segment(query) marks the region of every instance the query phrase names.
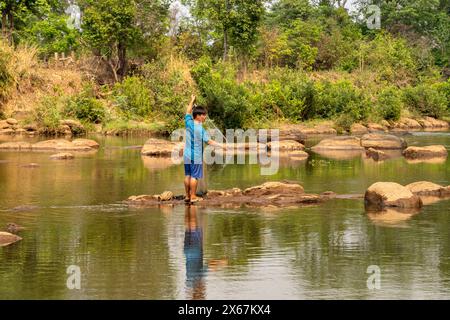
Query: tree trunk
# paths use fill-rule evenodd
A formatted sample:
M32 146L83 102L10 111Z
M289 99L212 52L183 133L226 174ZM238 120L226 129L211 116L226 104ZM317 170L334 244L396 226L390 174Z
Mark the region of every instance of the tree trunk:
M3 11L2 14L2 36L6 41L7 37L7 32L8 28L7 27L7 13Z
M119 42L118 47L118 68L117 73L120 78L120 80L122 80L126 74L127 70L127 65L126 50L126 46L122 43Z
M228 56L228 40L227 29L224 28L224 47L223 60L226 61Z
M14 44L13 43L13 39L14 23L14 19L12 11L11 13L10 11L8 16L9 24L9 29L8 40L10 45Z

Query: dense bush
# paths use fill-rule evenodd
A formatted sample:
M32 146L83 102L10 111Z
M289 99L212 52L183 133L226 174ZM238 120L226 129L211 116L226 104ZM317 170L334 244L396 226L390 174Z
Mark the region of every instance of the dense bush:
M448 101L446 95L435 86L430 85L426 84L421 84L415 87L409 87L404 90L403 98L405 106L409 108L412 111L416 112L421 115L425 116L429 116L437 118L441 118L446 114L447 110Z
M42 98L34 112L34 119L46 132L51 134L56 133L60 124L60 120L62 120L61 110L63 106L64 102L62 97L56 96L47 96Z
M154 103L153 94L141 77L132 76L124 79L123 82L116 84L113 89L113 97L115 104L123 114L124 116L129 118L138 117L146 117L151 113Z
M344 114L356 121L364 120L368 114L370 105L367 97L362 90L357 88L351 83L347 81L340 81L333 83L326 81L316 83L315 89L316 95L314 101L314 114L320 118L332 118Z
M96 123L100 123L104 121L106 117L106 110L102 102L96 99L93 89L92 85L87 85L80 94L69 100L64 110L65 116L72 117L89 122Z
M376 111L381 118L387 120L392 120L396 121L400 119L401 114L403 107L403 103L401 93L399 90L394 87L387 87L381 91L378 95L376 107Z

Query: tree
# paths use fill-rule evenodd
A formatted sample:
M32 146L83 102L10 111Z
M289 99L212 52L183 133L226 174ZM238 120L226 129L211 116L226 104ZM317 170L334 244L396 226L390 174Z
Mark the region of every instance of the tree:
M46 0L0 0L0 8L2 16L1 25L2 23L2 37L7 40L11 45L13 41L13 34L15 27L15 15L21 11L32 10L37 6L46 4Z
M135 25L136 9L135 4L133 0L86 0L82 27L83 29L83 39L96 55L102 58L109 66L114 76L115 81L121 80L127 72L127 48L135 42L141 36L140 31Z
M184 0L184 3L190 6L191 12L195 18L204 23L210 31L210 33L215 40L221 39L223 46L223 58L225 61L228 57L229 45L234 46L241 55L246 56L252 50L252 46L256 43L259 25L264 12L263 0Z

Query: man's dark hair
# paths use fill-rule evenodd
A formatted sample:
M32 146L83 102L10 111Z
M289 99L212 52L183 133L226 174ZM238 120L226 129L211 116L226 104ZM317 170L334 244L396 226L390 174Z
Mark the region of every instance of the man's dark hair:
M200 115L206 115L207 113L206 109L204 107L200 106L195 106L193 110L193 117L195 120L197 116Z

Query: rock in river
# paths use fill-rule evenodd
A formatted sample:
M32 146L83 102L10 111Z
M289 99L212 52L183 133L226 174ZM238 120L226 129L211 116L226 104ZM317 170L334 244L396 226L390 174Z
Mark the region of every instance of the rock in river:
M387 134L375 133L370 133L365 135L361 139L361 146L365 148L384 149L403 149L407 147L405 140L396 136Z
M1 232L0 230L0 247L7 246L19 241L23 239L22 238L16 235L6 232Z
M412 193L409 189L397 183L391 182L377 182L368 188L365 194L365 202L367 207L381 208L388 207L413 208L418 208L422 207L422 202L420 198Z
M443 158L447 157L448 153L446 149L443 145L431 145L433 146L419 147L409 147L403 151L403 155L408 159L414 159L435 158Z

